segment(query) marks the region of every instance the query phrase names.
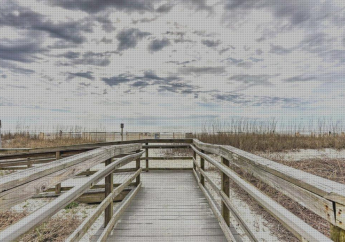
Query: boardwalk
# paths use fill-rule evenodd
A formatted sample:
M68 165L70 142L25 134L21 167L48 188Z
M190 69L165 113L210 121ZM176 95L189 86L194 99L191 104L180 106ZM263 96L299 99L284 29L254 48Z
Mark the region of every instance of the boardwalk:
M113 230L107 241L135 242L138 241L167 241L171 242L184 241L196 241L200 242L207 241L226 241L224 234L221 229L218 222L212 212L207 201L199 188L197 183L191 171L173 171L169 172L159 171L151 171L148 173L142 173L142 188L134 199Z
M48 220L73 201L77 201L91 192L103 195L96 197L99 203L93 211L66 240L70 242L81 240L102 213L104 216L104 224L95 235L93 231L91 241L140 241L165 242L188 241L233 241L240 242L245 239L255 242L261 241L261 237L250 224L244 220L243 216L230 199L230 180L241 188L297 238L302 241L331 241L331 240L239 176L230 165L235 165L242 170L251 174L257 179L272 187L330 223L330 233L333 241L343 242L345 235L345 185L316 176L257 156L230 146L207 144L195 139L177 139L161 140L157 139L89 144L28 150L27 152L0 156L0 168L7 170L26 169L3 177L0 182L0 211L4 211L32 197L43 196L53 191L56 198L47 204L16 223L0 231L0 241L16 241L24 234ZM151 149L182 149L190 148L194 156L182 157L178 156L155 156ZM206 162L220 172L221 186L216 185L207 172ZM149 165L149 160L174 160L170 162L160 163L159 167ZM190 168L174 166L175 160L183 160ZM221 199L221 209L215 202L215 194ZM113 209L113 199L122 201ZM219 157L220 161L214 158L214 155Z

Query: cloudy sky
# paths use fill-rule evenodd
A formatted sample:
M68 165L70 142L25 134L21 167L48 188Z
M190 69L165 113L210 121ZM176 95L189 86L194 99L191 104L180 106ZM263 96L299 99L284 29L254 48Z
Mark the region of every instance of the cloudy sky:
M110 131L118 131L120 121L124 122L128 131L141 130L190 130L199 130L203 123L215 120L225 121L232 118L267 119L274 117L281 121L317 119L326 117L336 120L344 119L345 89L345 0L326 0L180 0L170 1L146 0L1 0L0 9L0 117L3 121L3 129L12 129L18 123L38 128L60 125L80 125L88 129L103 127Z

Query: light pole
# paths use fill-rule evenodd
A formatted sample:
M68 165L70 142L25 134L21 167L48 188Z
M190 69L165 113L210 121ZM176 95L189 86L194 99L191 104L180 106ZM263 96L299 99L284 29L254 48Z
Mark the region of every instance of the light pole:
M123 131L124 125L122 122L120 128L121 126L121 141L123 141Z

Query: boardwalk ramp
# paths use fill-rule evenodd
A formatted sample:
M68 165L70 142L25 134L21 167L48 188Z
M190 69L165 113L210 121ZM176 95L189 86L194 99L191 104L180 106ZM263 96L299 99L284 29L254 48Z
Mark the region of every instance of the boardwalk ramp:
M202 242L211 241L220 242L227 241L205 197L199 188L192 171L149 171L151 172L142 174L142 187L117 224L109 236L107 241L133 242L146 241L150 241L154 242L163 241L175 242L180 241L195 241Z

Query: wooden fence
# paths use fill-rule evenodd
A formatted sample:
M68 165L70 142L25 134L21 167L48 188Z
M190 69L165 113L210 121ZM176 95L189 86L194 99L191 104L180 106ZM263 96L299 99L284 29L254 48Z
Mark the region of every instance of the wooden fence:
M8 228L0 233L0 241L10 241L38 225L54 214L81 195L101 179L105 178L105 198L97 208L78 228L68 239L68 241L79 240L106 208L105 222L106 226L99 240L104 241L110 231L140 187L140 172L158 169L170 169L168 168L151 168L148 161L165 159L172 160L178 159L191 160L194 168L169 168L173 169L188 169L193 170L200 187L205 196L225 235L229 241L236 240L230 228L230 215L235 218L247 236L252 241L258 241L255 234L245 222L241 214L232 203L229 197L229 185L230 179L247 193L286 228L302 241L331 241L329 239L239 176L231 167L235 166L252 175L259 180L277 190L329 222L332 241L345 241L345 185L310 174L249 153L230 146L207 144L195 139L150 139L144 140L117 142L112 142L27 150L23 153L0 156L0 169L22 168L27 170L17 172L3 178L0 183L0 210L4 210L37 194L57 186L63 181L77 175L91 175L86 182L69 190L61 195L51 203L35 212L15 225ZM149 156L149 149L175 149L177 148L191 148L193 152L193 157L186 156L182 157L155 157ZM136 187L125 197L116 213L111 214L112 200L135 180ZM220 189L207 174L204 162L208 162L220 171L222 181ZM113 189L112 175L119 170L134 171L133 175ZM209 184L211 189L215 191L221 198L221 210L219 210L209 189L205 184ZM130 169L117 169L122 166L134 160L136 161L136 168ZM106 162L105 168L98 171L88 170L101 162ZM145 167L140 167L140 160L145 160ZM43 162L51 162L44 166L35 166ZM55 190L59 193L65 188L61 187ZM214 156L221 157L221 162L217 161ZM110 161L116 156L115 163Z

